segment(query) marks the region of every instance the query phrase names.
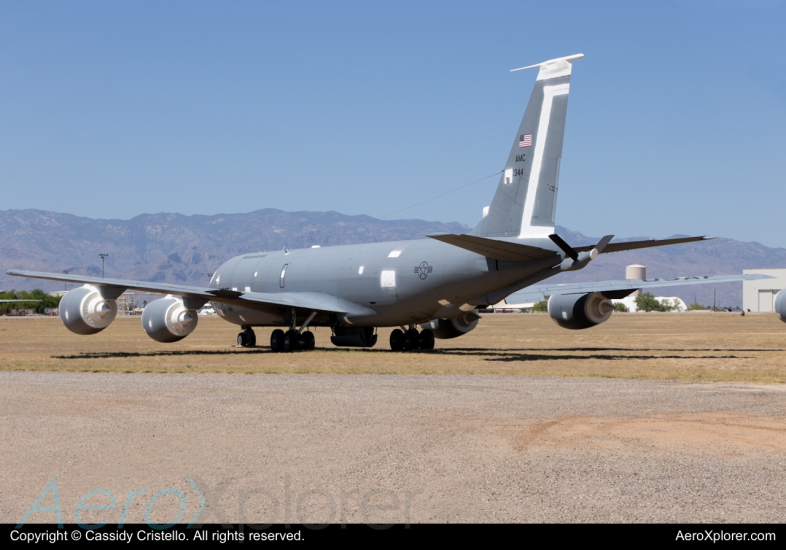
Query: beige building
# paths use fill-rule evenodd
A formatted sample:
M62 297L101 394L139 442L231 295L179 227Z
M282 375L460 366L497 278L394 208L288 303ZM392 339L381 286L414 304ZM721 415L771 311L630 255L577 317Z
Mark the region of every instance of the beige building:
M743 274L761 274L768 275L775 278L769 279L743 281L743 306L744 310L754 312L772 312L774 299L778 292L786 287L786 269L751 269L747 270L743 270Z

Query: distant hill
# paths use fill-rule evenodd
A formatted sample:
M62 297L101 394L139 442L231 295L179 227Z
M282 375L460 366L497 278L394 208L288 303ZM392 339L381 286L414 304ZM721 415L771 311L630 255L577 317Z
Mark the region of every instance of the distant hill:
M186 215L166 213L140 215L130 220L101 220L36 210L0 210L0 288L29 290L37 286L47 291L63 289L62 283L19 279L4 274L11 269L63 272L96 276L102 271L98 253L109 253L106 263L106 277L206 285L207 275L232 256L244 253L295 248L416 239L433 232L465 233L471 229L467 225L419 220L380 220L367 216L350 216L332 212L284 212L272 208L244 214ZM604 255L584 270L557 276L550 282L563 282L623 279L626 264L640 263L648 267L648 277L661 277L739 273L747 268L786 268L786 248L767 248L759 243L744 243L725 237L708 242ZM712 287L716 286L718 305L741 305L741 282L724 285L705 285L666 290L655 294L677 296L688 302L712 303ZM599 240L559 226L556 231L569 243L576 246L595 243Z
M0 289L41 287L48 291L62 289L63 283L28 280L7 276L6 271L16 269L58 272L96 276L101 274L100 253L107 253L106 277L202 285L207 283L207 275L233 256L253 252L309 247L313 245L325 246L422 238L427 233L439 232L464 233L470 229L464 224L415 220L380 220L367 216L350 216L332 212L283 212L271 208L244 214L197 215L189 216L167 213L141 215L129 220L103 220L37 210L0 210Z

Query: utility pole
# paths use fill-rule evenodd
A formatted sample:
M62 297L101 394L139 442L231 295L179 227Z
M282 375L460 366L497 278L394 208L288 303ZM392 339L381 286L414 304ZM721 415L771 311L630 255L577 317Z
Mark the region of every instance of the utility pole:
M207 272L206 274L209 282L211 280L213 275L214 275L214 272Z
M104 276L105 258L109 256L109 254L107 253L100 253L99 256L101 257L102 261L102 278L104 278Z
M66 289L67 282L65 281L64 281L64 292ZM68 270L66 270L63 272L66 276L68 274Z
M716 306L716 289L713 289L713 311L715 310Z

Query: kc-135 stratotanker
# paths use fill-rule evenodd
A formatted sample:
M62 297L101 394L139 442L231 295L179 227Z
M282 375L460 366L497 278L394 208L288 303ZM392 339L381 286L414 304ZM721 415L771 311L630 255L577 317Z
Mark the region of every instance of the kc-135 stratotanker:
M476 309L499 302L516 292L519 299L548 297L548 313L562 328L587 329L608 320L614 308L611 302L641 288L766 278L763 274L552 285L538 284L556 274L584 268L600 254L705 240L705 236L615 243L609 234L594 246L572 247L554 233L556 205L572 64L584 55L579 54L546 61L523 69L539 68L538 75L491 204L483 209L482 219L469 234L431 234L426 239L245 254L231 259L217 269L206 287L10 270L10 275L84 283L63 296L59 313L67 329L82 335L97 333L109 326L117 314L116 300L127 288L168 294L146 306L142 316L142 327L151 338L161 342L175 342L188 336L198 326L197 310L210 301L220 317L243 328L237 340L241 346L256 346L254 327L276 327L269 340L272 351L310 350L315 346L311 327L330 327L335 346L370 347L377 343L376 327L401 327L392 331L389 344L393 350L433 349L435 339L456 338L474 329L480 318Z

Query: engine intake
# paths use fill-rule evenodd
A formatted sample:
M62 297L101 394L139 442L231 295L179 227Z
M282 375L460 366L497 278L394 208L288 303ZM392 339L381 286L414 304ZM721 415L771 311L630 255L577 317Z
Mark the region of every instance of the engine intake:
M552 295L548 302L548 312L551 318L561 327L574 330L590 328L608 320L614 309L611 300L605 297L599 292L589 294L577 295Z
M77 334L86 335L98 333L107 327L115 318L117 314L117 305L116 300L103 298L100 291L96 286L85 285L67 292L59 303L60 316L67 329Z
M472 330L477 326L480 317L475 311L470 311L457 318L449 319L435 319L427 322L420 325L422 329L428 329L433 332L435 338L444 339L455 338L466 334Z
M189 335L196 328L198 321L197 311L193 309L187 309L182 298L176 296L168 295L163 298L155 300L146 306L142 315L142 325L148 336L157 341L167 343L179 341Z
M786 322L786 290L779 291L774 300L774 309L776 313L781 321Z

